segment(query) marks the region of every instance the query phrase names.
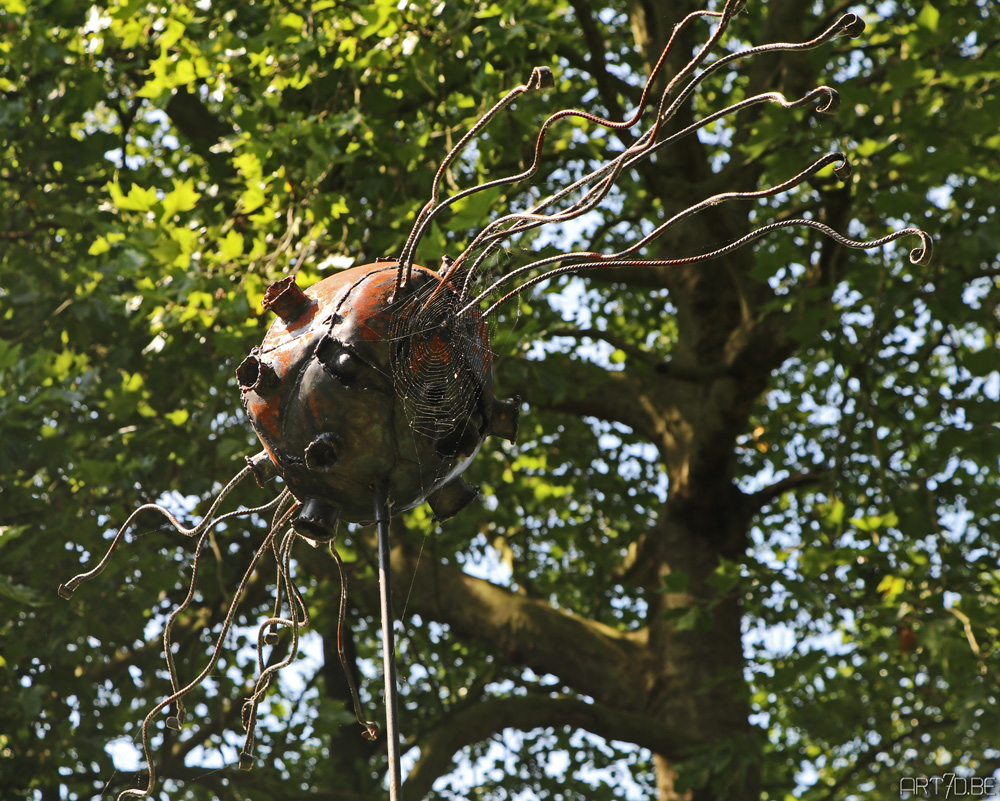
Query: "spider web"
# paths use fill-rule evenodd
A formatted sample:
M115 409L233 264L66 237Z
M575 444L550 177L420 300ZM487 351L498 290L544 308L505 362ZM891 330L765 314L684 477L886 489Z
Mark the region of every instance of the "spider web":
M477 311L459 312L461 305L459 296L444 279L440 283L432 280L419 283L405 301L405 309L394 316L391 332L390 365L394 389L401 402L411 428L418 434L439 442L463 433L471 422L483 421L484 390L490 391L492 382L490 371L493 356L490 347L490 325L482 321Z

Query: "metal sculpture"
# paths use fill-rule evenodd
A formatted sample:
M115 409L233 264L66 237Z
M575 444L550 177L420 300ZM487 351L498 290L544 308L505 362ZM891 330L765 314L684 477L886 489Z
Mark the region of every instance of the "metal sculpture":
M259 472L277 471L303 506L293 525L304 535L320 542L334 538L338 519L369 523L373 518L371 487L383 487L397 513L428 501L438 519L450 518L477 495L460 477L491 432L513 441L517 425L517 403L499 401L494 397L492 357L487 328L477 311L456 315L457 296L446 277L421 267L413 268L408 283L398 286L396 261L356 267L327 278L304 292L289 277L269 287L262 304L279 316L262 343L238 367L237 374L244 406L269 458L253 460Z
M456 315L457 295L445 275L414 266L405 285L398 282L398 262L359 266L329 277L304 292L289 277L269 287L262 304L279 316L260 345L240 365L237 372L244 407L266 451L248 462L261 483L277 471L302 507L292 522L293 529L312 542L334 540L338 520L377 523L391 798L396 798L401 783L397 731L388 529L390 514L407 510L427 501L438 520L451 517L478 495L460 476L492 433L513 441L517 431L518 401L500 401L494 396L492 357L487 328L476 311Z
M619 253L574 252L532 261L481 287L488 259L512 237L543 225L569 221L600 206L622 173L667 146L732 113L765 103L793 108L814 104L818 114L835 113L839 103L835 89L822 85L794 100L772 91L747 98L677 131L668 131L671 120L707 77L736 62L762 52L808 50L841 35L857 37L865 27L858 15L847 14L816 38L803 43L775 43L725 54L699 71L745 2L728 0L722 10L688 14L677 26L648 79L634 115L621 123L569 108L550 115L540 127L528 169L440 198L444 172L497 114L521 94L552 87L550 70L536 67L527 83L512 90L482 117L443 159L432 184L430 199L418 215L399 258L345 270L302 291L290 276L269 287L262 304L278 316L261 344L238 366L237 377L245 410L264 447L222 490L199 525L188 530L164 507L153 503L138 508L120 529L102 561L58 588L64 597L103 569L137 515L153 509L182 533L196 538L189 594L167 619L162 640L173 692L147 714L141 731L149 775L146 788L124 790L119 799L149 797L156 780L148 733L154 720L169 708L165 726L182 727L185 698L215 667L249 578L268 550L277 564L275 613L260 625L257 641L259 678L242 714L247 736L239 766L251 768L257 706L275 675L296 657L300 630L308 623L307 608L292 578L292 548L298 538L326 544L344 572L333 545L338 521L375 522L378 535L391 799L399 799L400 777L388 553L390 516L428 501L437 519L450 518L477 495L460 477L491 433L513 441L517 430L518 402L496 399L488 322L498 309L532 286L555 276L595 269L689 265L720 257L780 228L809 227L851 248L874 248L911 234L920 240L910 254L911 263L929 263L931 238L919 228L906 228L867 242L849 239L814 219L792 219L766 225L715 251L669 259L644 259L636 255L667 230L705 208L738 199L768 198L794 188L831 164L840 179L850 174L849 160L841 153L826 154L784 182L760 190L717 194L672 215ZM442 209L478 191L529 180L539 167L548 130L569 116L625 134L649 115L652 124L619 153L597 169L523 211L504 215L486 225L463 252L434 272L413 263L423 236ZM223 520L273 511L273 520L237 590L208 665L196 679L181 687L173 664L171 630L194 596L200 557L208 531ZM702 18L718 21L705 43L667 83L652 114L647 113L652 90L681 31ZM285 488L266 505L216 515L221 503L239 482L252 473L260 484L278 474ZM269 667L263 653L279 629L290 629L292 644L285 658ZM379 727L364 718L356 688L350 683L356 714L368 737L375 738Z

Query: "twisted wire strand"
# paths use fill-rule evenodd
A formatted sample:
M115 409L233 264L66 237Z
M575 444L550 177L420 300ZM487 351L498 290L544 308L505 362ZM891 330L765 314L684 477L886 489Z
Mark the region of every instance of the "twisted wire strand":
M880 238L869 240L855 240L844 236L831 227L817 221L808 219L791 219L766 225L717 250L687 258L651 260L637 259L595 261L558 267L530 279L491 305L481 316L485 318L493 314L501 305L530 287L556 276L573 273L589 269L607 269L641 267L681 266L705 262L728 254L776 230L793 227L805 227L817 230L842 246L865 250L880 247L906 236L917 236L922 244L909 252L909 260L914 265L929 265L933 251L933 242L929 234L917 227L909 227L895 231Z
M814 38L803 42L779 42L755 46L731 53L716 60L687 84L663 115L664 121L674 117L682 105L707 78L729 64L765 53L778 52L795 52L815 49L843 34L855 38L863 32L865 25L858 15L851 13L843 15L840 19Z
M561 214L553 215L542 215L531 218L534 224L526 225L525 230L552 222L560 222L575 218L594 208L606 196L625 167L630 154L646 154L658 134L661 124L670 118L663 109L668 97L678 83L692 73L701 64L724 34L733 16L743 8L746 0L729 0L722 12L693 12L676 25L660 57L646 82L636 115L625 123L611 123L581 112L566 111L558 112L550 120L563 115L573 114L611 128L632 127L645 112L645 101L661 67L681 31L693 20L700 17L719 17L720 21L716 28L698 51L670 81L662 93L653 126L624 151L601 168L532 208L529 213L537 213L576 189L607 173L611 173L575 204ZM509 221L518 219L518 215L506 215L487 226L467 249L466 253L476 250L482 238L491 229ZM480 258L465 279L461 296L464 301L467 297L471 278L485 259ZM453 269L458 268L463 260L465 252L456 259ZM542 145L540 136L536 151ZM511 234L500 236L503 240ZM676 102L671 108L678 107Z
M379 728L376 722L366 718L357 688L348 662L344 645L344 625L348 595L347 578L343 562L331 539L329 549L337 565L340 577L341 587L337 634L337 644L338 654L348 685L357 721L365 730L364 736L368 739L374 741L378 736Z
M300 622L303 626L308 625L309 619L308 610L298 589L291 580L290 559L292 545L298 535L294 530L289 530L283 539L280 548L279 576L286 589L290 610L290 618L281 617L281 608L276 609L274 614L263 622L258 628L257 647L258 670L265 671L265 661L263 655L263 647L266 642L264 634L266 629L270 627L274 630L278 626L293 626ZM301 617L296 616L301 612Z
M460 296L464 300L468 298L471 282L481 266L503 239L541 225L573 219L594 208L607 194L622 171L670 143L722 117L760 102L769 101L792 107L825 93L827 101L817 108L817 113L833 113L839 105L839 97L833 88L820 86L795 103L790 103L778 93L768 93L742 101L714 114L662 141L655 142L660 126L675 115L684 101L711 75L728 64L763 53L811 50L842 34L858 37L864 29L864 22L855 14L846 14L820 34L805 42L778 42L750 48L721 57L689 82L667 109L663 108L672 89L700 65L723 34L732 16L743 6L741 2L728 3L723 12L695 12L678 24L644 88L639 110L631 119L619 124L575 110L563 110L549 117L543 125L536 142L535 159L528 171L507 179L501 179L466 191L462 196L503 183L515 181L531 175L537 168L546 129L559 118L572 115L612 128L632 126L641 115L649 90L679 31L691 20L699 16L721 16L722 20L712 35L695 56L671 81L663 93L654 126L615 159L525 212L504 216L485 228L451 266L452 275L461 275L462 262L480 247L488 246L466 271ZM580 187L602 176L606 176L579 201L564 212L554 215L543 215L538 212ZM516 223L511 228L493 231L510 222ZM458 200L458 195L444 204Z
M123 791L118 795L118 801L123 801L130 798L148 798L153 792L156 782L155 764L152 758L149 729L154 718L163 710L202 684L215 668L221 655L225 639L231 629L240 603L251 578L262 556L270 547L271 541L297 510L297 504L286 511L272 526L261 545L256 549L248 567L242 578L231 602L208 664L192 681L155 705L145 717L141 726L143 751L148 771L147 785L144 789L130 788Z
M620 252L607 254L586 251L547 257L523 266L501 277L460 310L460 314L468 308L472 308L502 286L523 274L551 263L580 259L609 262L621 260L626 256L646 246L676 224L706 208L734 200L757 199L771 197L799 185L829 164L840 162L840 175L849 164L846 157L840 153L832 153L819 158L803 171L779 184L756 191L718 193L686 208L659 225L650 233ZM516 296L528 285L524 285L503 297L503 303ZM648 266L654 266L651 259ZM639 263L648 263L645 259Z
M839 94L831 87L822 84L796 100L789 101L781 92L762 93L745 99L709 115L653 145L652 149L657 150L692 134L718 120L747 108L765 103L773 103L789 109L793 109L820 100L815 113L829 114L839 105ZM481 265L496 249L502 241L512 236L553 221L562 221L552 216L540 215L525 212L515 216L529 221L509 229L491 234L487 239L492 240L470 269L463 290L467 298L473 276L479 273ZM640 153L624 163L624 168L627 169L647 157L647 153ZM579 187L579 181L551 198L554 202ZM481 295L477 300L465 304L459 313L466 312L482 299ZM561 216L565 219L571 219L579 215L571 210ZM589 211L594 205L589 204L582 211ZM509 219L516 215L507 215Z
M839 94L829 86L818 87L791 104L779 92L765 93L734 104L660 141L655 141L661 124L674 117L683 103L708 77L728 64L763 53L801 51L814 49L842 34L857 38L864 29L864 22L855 14L846 14L813 39L799 43L780 42L761 45L726 55L714 62L689 82L667 109L663 110L663 102L676 81L694 69L707 52L704 47L665 90L655 125L615 159L542 201L526 212L510 214L496 220L480 232L463 254L459 256L453 268L469 253L483 247L487 248L468 271L461 295L463 300L467 300L472 279L486 259L509 237L552 222L563 222L578 217L594 208L607 194L619 174L669 144L723 117L760 102L776 102L788 108L809 102L821 94L826 95L826 101L816 109L817 113L832 114L839 108ZM598 178L602 181L586 193L582 199L559 215L542 215L537 213ZM706 45L710 47L717 42L728 20L724 20ZM510 227L499 231L492 230L510 222L516 223Z
M215 520L215 526L201 534L195 548L192 564L191 578L187 594L183 601L173 609L165 624L162 637L164 654L167 665L173 693L177 692L180 688L172 647L172 630L175 622L183 612L187 610L195 594L200 559L204 543L211 530L220 523L228 519L258 514L280 505L290 492L286 489L268 503L255 508L237 510L221 516ZM185 715L185 709L182 698L179 696L174 706L175 714L167 718L166 725L170 728L178 730L182 727Z
M399 278L409 262L422 234L424 222L436 207L442 178L447 168L475 135L486 126L499 111L508 106L518 95L524 91L525 85L520 85L503 97L476 122L473 126L448 153L439 166L432 183L430 199L421 210L414 223L400 256L398 268L400 272L397 276L397 291L400 286ZM409 270L405 278L409 281Z
M256 729L257 712L260 701L269 688L274 677L294 661L298 654L301 629L309 624L308 609L291 576L291 556L294 544L299 538L294 529L289 529L280 546L281 557L280 570L289 600L289 618L275 616L265 621L258 629L257 654L259 675L252 694L244 703L242 718L247 733L240 757L240 768L246 770L252 768ZM288 652L282 660L266 667L263 655L265 627L278 625L291 628L292 640Z
M432 183L431 198L421 211L411 230L399 260L396 287L397 291L410 281L413 256L421 238L431 220L441 209L467 195L486 188L482 186L473 188L450 199L443 204L437 205L441 182L447 169L471 140L476 137L500 111L508 106L520 95L543 87L547 80L545 76L551 74L536 67L527 83L514 88L482 116L449 152L439 166Z
M201 556L204 544L209 534L206 530L197 541L192 560L192 569L190 582L187 594L183 602L172 611L164 627L163 638L163 652L167 662L172 694L177 694L181 688L172 651L172 630L174 622L189 606L194 597ZM186 715L186 708L183 702L183 696L178 695L174 704L174 714L168 717L165 724L169 728L180 731Z
M163 515L177 532L185 536L192 537L199 536L212 525L215 512L230 492L253 470L249 465L238 472L218 494L200 523L189 529L184 527L172 512L161 505L154 503L144 504L134 510L117 532L104 556L96 566L88 571L77 575L59 586L58 592L61 597L68 599L80 584L97 576L106 568L124 535L138 515L146 511L155 511Z
M471 283L483 263L502 241L512 235L546 224L571 220L595 208L609 193L619 176L629 164L647 156L662 126L670 117L664 110L668 98L676 85L694 71L704 60L727 29L731 19L743 6L743 0L730 0L722 12L693 12L676 25L665 47L645 84L636 112L630 119L617 123L580 111L569 109L554 113L544 122L536 143L535 158L529 170L508 180L519 180L534 174L540 164L544 135L549 125L565 116L575 116L613 130L632 128L644 115L648 95L678 36L692 20L702 17L720 17L720 23L695 55L668 83L661 95L653 125L625 150L605 165L533 207L528 212L509 214L495 220L476 236L468 248L456 259L451 268L453 275L460 275L467 255L492 241L494 245L481 255L466 272L460 295L461 300L467 300ZM542 215L538 212L599 177L601 182L587 191L581 199L564 211L553 215ZM525 221L524 225L493 232L511 221ZM679 104L675 103L670 107L676 109Z
M281 559L276 540L272 540L271 546L276 568L276 579L275 604L272 617L278 617L283 601L283 578L281 570ZM286 489L281 493L284 497L279 504L275 512L275 520L281 514L288 503L294 503L295 500L290 490ZM269 630L264 636L264 641L268 644L273 644L277 642L277 625L271 625Z
M648 96L658 74L663 67L678 35L692 21L701 17L722 17L724 12L699 11L691 13L676 25L672 34L653 69L645 85L633 116L621 122L616 122L584 111L573 109L563 109L551 115L543 122L536 139L532 163L524 170L516 175L498 178L462 191L435 206L440 176L445 165L451 162L456 151L483 128L507 102L508 98L520 93L517 89L513 91L485 115L448 155L439 170L432 185L432 200L426 205L415 223L400 261L411 258L432 219L450 205L473 194L504 185L508 185L532 177L540 166L544 143L549 128L559 120L568 117L577 117L612 130L626 130L634 126L645 115ZM660 103L661 111L667 94L674 83L676 77L665 91ZM458 270L461 263L461 255L452 266L452 271Z

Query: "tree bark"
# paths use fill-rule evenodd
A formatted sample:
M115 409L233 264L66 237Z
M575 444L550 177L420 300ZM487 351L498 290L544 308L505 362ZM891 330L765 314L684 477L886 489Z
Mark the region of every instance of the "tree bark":
M820 475L801 475L747 496L736 486L736 438L746 430L754 403L766 389L771 375L795 350L797 343L786 333L796 316L792 311L767 311L775 296L768 284L748 277L754 256L746 250L722 259L694 266L614 271L609 279L639 288L666 288L675 309L678 333L668 365L629 350L624 371L609 372L586 362L568 361L558 366L574 393L556 397L525 361L514 371L498 366L498 382L507 391L521 393L532 407L622 423L657 447L668 476L668 496L655 523L638 541L625 578L651 591L646 626L628 634L467 575L455 567L416 558L401 544L392 551L392 568L400 583L412 583L408 612L448 624L457 636L476 639L513 662L556 677L594 702L547 697L491 700L453 708L422 743L422 755L411 775L411 791L420 797L447 767L456 751L507 727L570 725L644 745L654 753L659 801L758 801L760 735L752 725L743 651L739 583L730 578L746 554L752 515L778 493L819 480ZM665 150L642 174L649 195L660 197L669 215L719 190L719 180L756 181L754 170L734 160L723 176L712 173L696 136ZM749 230L746 205L728 203L706 209L657 241L654 248L665 258L694 255L734 240ZM629 0L628 9L637 46L650 69L682 16L696 7L688 1L665 12L652 0ZM766 41L797 39L795 3L782 2L769 9ZM799 82L808 78L805 66L772 57L767 66L749 73L756 92L774 87L792 67ZM669 72L675 75L715 21L694 24L677 43ZM804 279L812 285L832 286L835 260L825 253ZM589 41L599 43L599 31L581 3L573 4ZM619 106L613 83L605 77L600 86L609 110ZM676 122L681 128L694 119L690 109L683 109ZM667 577L684 592L661 592ZM363 589L374 609L374 585ZM599 71L603 62L592 56L590 64Z

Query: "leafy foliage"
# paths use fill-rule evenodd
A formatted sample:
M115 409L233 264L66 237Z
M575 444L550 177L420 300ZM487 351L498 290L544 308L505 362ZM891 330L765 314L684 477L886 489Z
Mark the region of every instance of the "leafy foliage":
M812 52L770 56L707 84L689 112L695 117L762 90L802 93L822 81L839 85L844 107L834 120L779 110L745 114L659 157L578 231L510 244L497 271L518 263L527 248L620 247L653 222L714 191L781 181L832 142L853 156L856 171L846 186L827 175L775 202L709 210L660 249L675 256L701 252L793 210L859 235L911 222L936 233L940 253L931 267L910 266L901 249L850 255L809 235L773 237L724 263L551 282L497 324L498 387L528 399L518 444L483 453L470 471L486 502L439 526L420 508L395 524L403 688L411 797L612 799L630 797L816 800L896 797L900 777L958 771L987 777L1000 762L993 663L1000 643L1000 532L997 183L998 9L986 0L899 1L869 11L866 37ZM4 798L83 798L114 793L139 781L126 739L168 687L157 637L164 615L186 590L190 541L141 525L104 574L64 604L54 587L105 551L112 530L140 502L164 498L190 514L257 448L237 400L234 368L270 324L259 303L267 284L292 271L304 286L340 268L399 252L443 154L494 101L541 63L558 75L554 91L521 99L447 176L450 190L521 169L542 115L565 104L623 117L672 25L695 4L673 3L667 18L654 2L319 2L79 3L0 1L0 421L0 786ZM300 671L272 694L253 772L234 769L240 705L256 666L241 647L268 604L268 574L251 585L241 625L184 732L156 736L163 798L376 798L384 756L359 738L335 652L338 581L333 563L300 550L298 568L316 627ZM217 531L195 611L178 623L182 674L200 671L224 608L266 524ZM340 543L351 574L356 653L367 702L377 702L377 621L369 531L350 529ZM752 43L810 37L850 3L750 2L733 35ZM473 197L438 222L418 254L427 266L460 249L490 216L525 201L513 191ZM620 142L570 122L554 128L538 186L561 186ZM245 488L233 501L256 506L261 492Z

